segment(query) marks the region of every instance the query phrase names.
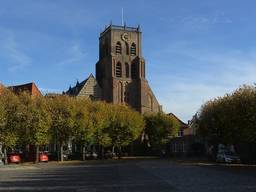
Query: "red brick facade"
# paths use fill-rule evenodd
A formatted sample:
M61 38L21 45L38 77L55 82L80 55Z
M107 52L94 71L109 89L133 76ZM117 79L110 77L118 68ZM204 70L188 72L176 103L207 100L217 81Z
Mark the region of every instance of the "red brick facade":
M30 83L19 85L18 85L7 87L11 90L16 94L20 94L20 93L25 91L29 93L32 97L42 96L41 92L40 91L37 87L33 81L32 83Z

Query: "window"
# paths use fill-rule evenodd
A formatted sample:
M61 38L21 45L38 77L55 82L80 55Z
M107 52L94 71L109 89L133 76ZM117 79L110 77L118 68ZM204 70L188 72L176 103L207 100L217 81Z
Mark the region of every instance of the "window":
M125 65L126 74L126 78L129 78L130 74L129 73L129 64L127 62Z
M135 56L136 54L136 45L133 43L132 43L130 52L132 56Z
M115 71L116 77L121 77L122 75L122 69L121 64L119 61L116 66L116 70Z
M181 127L181 129L179 129L178 133L178 137L182 137L184 135L184 131Z
M129 46L127 42L125 43L126 47L126 55L129 55Z
M124 92L124 102L128 104L129 102L129 91L128 82L125 83Z
M122 54L122 47L120 42L117 42L116 47L116 54Z
M131 68L131 75L134 80L136 77L136 63L132 63Z

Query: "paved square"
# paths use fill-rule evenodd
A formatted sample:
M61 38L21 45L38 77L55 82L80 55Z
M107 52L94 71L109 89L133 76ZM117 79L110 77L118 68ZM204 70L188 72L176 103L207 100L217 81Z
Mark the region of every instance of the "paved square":
M256 192L256 171L244 168L236 168L216 166L204 166L189 164L176 163L165 160L139 160L117 161L96 161L81 163L48 163L36 165L19 166L11 166L0 168L0 191L74 191L78 192L81 191L96 192L100 191L109 192L113 192L117 191L124 192L161 192L184 191L191 192L230 191L234 192L251 191Z

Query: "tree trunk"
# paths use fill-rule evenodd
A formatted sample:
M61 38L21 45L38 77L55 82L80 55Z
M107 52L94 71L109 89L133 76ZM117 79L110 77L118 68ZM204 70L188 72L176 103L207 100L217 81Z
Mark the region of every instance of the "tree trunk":
M60 144L60 161L62 162L64 160L63 155L63 144Z
M7 165L8 165L8 163L7 150L5 146L4 149L4 164Z
M119 150L118 155L118 159L121 159L121 146L118 147Z
M82 146L82 160L85 161L86 159L86 149L84 143Z
M105 157L104 152L104 148L105 147L101 146L101 158L104 159Z
M134 156L134 141L133 141L130 146L130 156Z
M39 154L40 156L39 151L39 145L35 145L36 149L36 154L35 152L36 158L35 159L35 163L38 163L39 161Z

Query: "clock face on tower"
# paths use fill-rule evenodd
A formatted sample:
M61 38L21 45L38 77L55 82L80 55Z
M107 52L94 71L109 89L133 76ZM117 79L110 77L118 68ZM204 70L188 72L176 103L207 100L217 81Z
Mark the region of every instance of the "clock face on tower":
M124 41L128 41L129 39L128 34L127 33L123 33L121 36L121 39Z

